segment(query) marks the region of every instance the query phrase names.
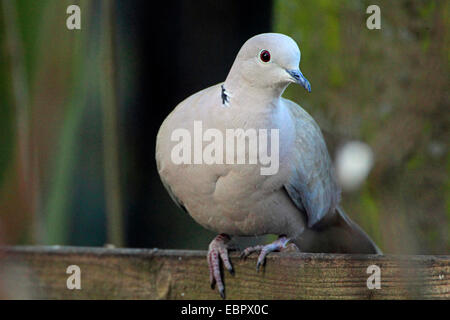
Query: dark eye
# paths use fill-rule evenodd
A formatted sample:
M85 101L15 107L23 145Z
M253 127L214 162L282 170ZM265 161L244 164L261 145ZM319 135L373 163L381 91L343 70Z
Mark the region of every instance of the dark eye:
M266 63L270 61L271 57L270 52L266 50L262 50L260 53L260 57L261 61L266 62Z

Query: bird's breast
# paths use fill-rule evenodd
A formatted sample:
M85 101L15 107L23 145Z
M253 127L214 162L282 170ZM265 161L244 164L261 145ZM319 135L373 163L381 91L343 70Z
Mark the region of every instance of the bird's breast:
M160 149L159 157L165 159L159 169L163 179L170 187L175 196L180 200L194 219L206 228L221 232L244 235L269 233L276 225L273 221L273 210L290 207L282 201L288 201L278 195L289 175L289 154L292 149L295 137L294 125L287 111L281 106L277 109L261 109L259 113L246 111L236 112L232 107L223 109L220 114L215 110L208 110L199 116L188 116L188 112L184 113L184 121L175 121L182 124L186 134L185 149L180 151L181 138L175 141L165 141ZM178 150L178 157L186 156L187 163L175 163L168 159L174 155L174 150Z

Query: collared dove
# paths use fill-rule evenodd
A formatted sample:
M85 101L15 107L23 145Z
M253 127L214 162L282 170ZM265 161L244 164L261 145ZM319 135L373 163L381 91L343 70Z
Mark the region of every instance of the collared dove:
M280 97L290 83L298 83L310 92L310 84L299 69L300 51L295 41L286 35L270 33L253 36L241 48L225 81L196 93L183 101L170 113L161 126L157 136L156 153L157 166L162 182L175 202L202 226L220 234L210 243L207 257L212 289L216 283L220 294L225 297L225 290L220 269L220 259L229 272L234 273L228 254L231 236L251 236L274 234L279 236L278 240L268 245L248 248L242 252L244 257L255 251L260 251L257 264L257 269L263 264L268 253L282 250L290 242L304 252L355 253L381 253L376 244L339 208L340 192L325 142L319 127L310 115L296 103ZM222 147L227 132L233 129L244 141L251 136L247 130L253 129L260 134L266 134L265 144L259 140L259 146L267 146L277 158L277 169L269 174L262 174L263 163L235 161L240 151L217 149L210 154L216 161L201 158L213 142ZM250 159L252 155L248 144L244 149L244 155ZM182 141L194 135L194 141ZM228 152L232 152L232 156L227 158ZM183 142L185 149L179 146Z

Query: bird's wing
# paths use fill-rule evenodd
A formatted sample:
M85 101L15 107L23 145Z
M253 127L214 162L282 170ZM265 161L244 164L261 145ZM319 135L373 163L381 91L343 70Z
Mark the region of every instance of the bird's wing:
M338 186L334 175L332 163L323 137L319 127L311 116L299 106L290 100L283 99L290 112L295 123L296 137L291 163L291 171L288 180L284 186L290 197L299 209L307 213L308 220L308 227L312 227L330 212L334 212L337 205L340 199L340 190Z

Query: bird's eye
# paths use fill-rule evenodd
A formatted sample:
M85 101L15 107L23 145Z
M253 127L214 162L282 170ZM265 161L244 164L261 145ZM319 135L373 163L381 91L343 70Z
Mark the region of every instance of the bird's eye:
M261 61L265 62L266 63L270 61L271 57L270 52L266 50L262 50L260 53L260 57Z

